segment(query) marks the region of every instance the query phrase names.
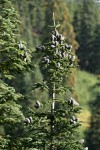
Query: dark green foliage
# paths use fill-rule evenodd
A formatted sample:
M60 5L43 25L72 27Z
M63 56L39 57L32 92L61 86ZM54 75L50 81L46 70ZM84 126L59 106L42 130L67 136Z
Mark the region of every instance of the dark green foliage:
M90 71L94 73L99 72L98 68L96 68L94 60L98 59L97 55L93 55L96 53L100 54L99 53L98 50L95 46L95 45L97 42L96 37L99 35L98 32L95 32L99 21L100 16L99 14L100 8L99 10L94 0L90 0L86 1L87 0L83 0L81 1L77 1L77 10L75 11L74 18L74 24L77 40L80 46L79 47L78 52L77 50L77 54L79 58L79 60L80 68L83 69ZM94 68L96 69L91 69Z
M18 75L22 70L26 70L27 65L30 61L30 55L27 50L26 52L26 47L22 44L24 43L20 41L20 37L18 27L19 22L18 17L18 15L14 8L11 6L11 2L9 1L3 1L3 5L2 2L1 0L1 6L0 27L0 54L3 56L0 59L0 73L3 79L3 76L9 78L9 79L12 78L15 73L15 71Z
M17 76L28 69L30 65L30 60L31 56L30 55L30 51L25 48L24 42L20 41L20 38L18 26L19 24L18 15L14 8L12 6L10 1L8 0L0 0L0 129L1 131L1 127L3 129L2 133L0 130L0 148L2 150L14 150L19 149L21 150L20 146L20 142L19 138L21 138L23 134L22 134L24 129L23 128L24 122L23 124L24 116L21 110L23 106L20 106L20 104L19 100L24 100L24 96L16 92L14 88L10 86L8 81L15 78ZM7 83L4 82L6 81Z
M90 126L87 132L86 133L86 144L88 145L89 149L94 150L99 150L100 148L100 135L99 137L100 133L100 108L99 110L100 106L100 77L98 78L99 80L95 87L94 87L96 90L96 94L95 92L96 96L96 100L95 98L90 104L91 115L90 122Z
M26 118L26 122L27 122L26 126L28 126L28 133L30 132L30 136L29 133L26 137L27 141L26 140L27 145L31 148L32 147L39 149L48 149L53 150L57 149L68 150L74 150L72 149L82 150L84 149L82 145L79 141L79 138L76 138L78 133L77 129L80 125L79 119L77 118L76 114L79 113L81 108L79 107L79 103L74 100L71 96L71 92L70 87L65 87L62 85L65 74L67 76L69 76L72 68L76 67L76 58L72 52L71 48L73 48L65 42L65 37L58 33L57 27L55 24L55 20L54 18L54 23L53 30L50 37L48 42L43 45L38 46L36 49L37 56L41 54L40 64L42 72L44 76L43 81L42 83L36 83L33 88L33 90L37 89L38 88L44 92L46 89L49 93L49 97L47 101L41 101L41 104L39 100L38 99L34 105L35 108L29 109L28 118ZM64 93L66 96L66 98L62 99L58 96ZM32 138L28 142L28 136ZM34 119L30 120L30 116Z
M4 149L6 150L11 149L9 148L15 146L17 141L19 129L18 128L18 124L20 124L23 119L24 121L24 116L22 112L21 111L21 107L18 102L18 100L19 100L23 99L22 95L17 93L16 93L14 88L9 86L2 81L0 79L0 125L4 128L4 132L0 137L1 141L0 145L0 149Z
M89 60L91 63L90 68L89 66L89 70L93 73L98 74L100 74L100 66L99 68L100 64L100 25L99 23L96 27L95 32L95 38L93 44L93 51L91 52L91 56Z

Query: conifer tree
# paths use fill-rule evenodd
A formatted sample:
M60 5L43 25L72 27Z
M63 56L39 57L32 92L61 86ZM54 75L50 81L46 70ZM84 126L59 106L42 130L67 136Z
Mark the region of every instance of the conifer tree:
M94 46L96 41L95 40L98 34L98 32L95 32L97 26L100 20L99 18L100 18L99 12L100 10L97 6L95 2L95 0L87 0L89 1L83 0L79 0L81 1L76 1L77 3L77 8L74 15L74 23L73 23L75 28L76 36L78 38L76 38L79 44L79 50L78 48L77 53L79 60L79 64L81 69L85 69L85 70L93 72L92 67L95 68L95 63L94 63L94 67L91 63L92 60L94 62L94 55L98 50ZM94 74L96 71L97 70L94 70ZM95 59L99 59L97 58L99 57L95 58Z
M36 103L34 105L34 109L30 107L28 116L25 120L27 126L30 132L30 141L27 141L25 144L29 146L30 148L34 148L46 150L48 149L51 150L75 150L73 149L82 150L87 150L88 148L84 148L82 144L84 141L82 138L81 140L77 137L78 133L78 127L80 126L80 122L76 114L80 112L80 108L79 104L76 100L71 97L71 87L62 85L64 78L65 75L68 76L70 75L71 69L77 66L76 59L74 55L71 50L72 46L67 44L63 35L59 33L57 29L60 26L55 24L55 19L53 15L54 26L53 24L52 28L52 32L49 41L46 43L37 47L36 50L37 55L41 55L40 65L42 69L44 75L43 82L41 83L37 83L33 86L33 90L37 89L38 88L42 91L48 90L49 94L49 100L40 102L39 100L36 100ZM59 95L63 94L64 92L67 96L63 98L65 99L59 97ZM59 104L60 108L55 106ZM27 139L28 139L28 134L26 135ZM31 115L31 120L30 118Z
M89 68L89 69L91 72L99 75L100 73L100 66L99 68L100 64L100 58L99 60L100 56L100 27L99 29L100 24L97 24L95 31L95 38L93 42L93 50L91 54L91 56L89 60L91 63L90 67Z
M21 149L19 148L20 144L19 138L22 132L22 128L21 124L23 123L24 117L24 116L21 110L22 108L19 103L18 101L24 99L24 98L21 94L17 93L16 93L15 89L7 84L6 81L10 80L15 78L15 75L19 75L22 71L26 71L30 65L30 61L31 55L30 57L30 52L26 47L23 41L20 40L19 29L18 24L19 26L20 21L18 19L18 15L14 8L13 8L11 3L10 0L0 0L0 124L4 131L3 133L0 133L0 149L3 150L14 150Z
M100 76L98 76L98 83L94 86L96 87L92 87L95 89L96 99L92 100L92 102L90 104L91 116L90 120L90 124L89 128L86 133L86 144L88 145L89 149L94 150L99 150L100 148L100 135L99 137L100 133L100 126L99 128L100 124L100 108L99 110L100 106Z
M23 70L26 70L26 67L28 63L30 60L29 53L27 53L26 48L22 41L20 41L20 38L18 24L20 23L18 19L18 15L14 8L10 6L10 1L1 0L1 8L0 25L0 52L2 56L0 59L0 73L2 77L12 78L14 73L19 73Z
M59 1L61 0L48 0L48 2L45 2L46 4L45 26L43 32L44 30L43 41L43 42L47 42L45 41L48 40L50 35L48 34L47 36L47 33L51 33L48 31L52 29L49 28L49 25L53 23L51 18L52 18L52 12L56 13L55 14L56 22L59 24L61 24L61 27L59 28L58 29L59 32L63 34L63 36L65 36L67 42L72 45L72 50L74 54L75 54L78 47L78 44L76 40L74 29L72 23L73 22L72 17L70 14L68 7L68 6L65 0ZM70 74L70 76L68 80L67 80L65 76L65 79L64 84L66 84L70 83L71 86L74 86L75 82L75 70L73 71L74 73ZM74 91L73 95L76 97L77 97L77 95Z
M59 28L61 29L58 29L60 33L61 32L65 37L67 42L73 46L73 51L77 49L78 48L78 44L76 40L75 41L75 36L74 29L72 23L73 19L72 21L72 17L69 12L68 7L65 0L59 1L61 0L48 0L48 3L46 0L45 4L46 3L45 23L44 32L45 36L44 34L44 41L48 39L49 35L46 35L46 34L50 29L49 30L49 25L53 23L51 19L49 18L52 18L52 12L56 13L55 14L56 22L60 24L61 24L63 25Z

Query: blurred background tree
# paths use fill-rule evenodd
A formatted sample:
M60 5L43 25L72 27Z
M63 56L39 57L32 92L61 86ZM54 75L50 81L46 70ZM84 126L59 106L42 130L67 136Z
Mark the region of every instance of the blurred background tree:
M75 28L76 36L78 38L76 38L79 44L80 45L78 50L77 51L77 56L78 54L80 68L88 71L94 73L98 72L95 67L96 67L94 61L94 60L98 59L98 56L94 54L97 53L98 53L99 56L99 48L95 46L98 41L96 39L97 35L99 35L98 32L96 32L98 24L100 27L100 14L99 16L100 9L97 8L97 5L94 0L87 0L89 1L83 0L78 2L77 3L77 8L74 14L74 20L73 24ZM92 67L96 69L93 71Z
M89 129L87 130L86 135L86 145L90 148L88 149L95 150L99 150L100 148L100 135L99 137L100 133L100 126L99 128L100 124L100 108L99 110L100 106L100 76L98 76L98 82L93 88L95 89L95 93L96 97L95 99L91 99L93 100L89 103L91 112L90 123Z

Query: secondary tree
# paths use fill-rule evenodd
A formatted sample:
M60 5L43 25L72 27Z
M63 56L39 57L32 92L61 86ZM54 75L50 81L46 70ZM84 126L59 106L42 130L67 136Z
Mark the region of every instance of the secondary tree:
M9 81L13 79L20 74L21 74L22 71L26 71L30 65L30 61L31 55L30 57L30 52L26 47L19 34L19 28L18 26L20 22L18 19L18 14L12 6L10 1L8 0L0 0L0 124L3 129L4 132L0 134L0 149L5 150L7 150L18 149L19 143L18 145L18 140L22 130L20 130L21 128L21 122L23 122L24 118L24 116L21 110L22 107L20 105L18 101L24 99L24 98L21 94L17 93L13 87L9 86Z
M97 6L94 0L87 0L89 1L84 0L77 1L77 8L74 15L74 24L77 40L79 44L80 45L78 51L77 49L77 54L79 58L79 64L81 69L83 69L96 73L96 69L94 70L93 71L92 67L94 68L96 67L94 61L94 55L96 60L99 57L96 57L95 53L98 53L98 48L97 48L94 46L96 41L97 40L95 40L98 34L98 32L95 32L98 24L99 24L100 18L99 12L100 10Z
M86 144L88 145L89 149L94 150L99 150L100 146L100 136L99 138L100 132L100 127L99 129L100 122L100 118L99 120L100 114L100 108L99 110L100 104L100 76L98 76L98 80L97 84L93 87L95 90L95 92L96 98L92 100L92 102L90 104L91 116L90 120L90 124L89 128L86 133Z

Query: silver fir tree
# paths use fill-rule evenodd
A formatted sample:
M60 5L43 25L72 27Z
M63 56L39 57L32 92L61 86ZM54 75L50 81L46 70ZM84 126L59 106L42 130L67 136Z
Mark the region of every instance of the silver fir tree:
M49 97L47 101L42 101L36 100L36 103L34 104L34 108L30 108L29 111L28 116L34 118L30 122L27 118L27 123L26 127L28 127L30 134L31 139L30 142L25 142L32 148L36 148L39 150L72 150L84 150L87 148L84 148L83 143L84 143L84 139L79 139L78 136L78 129L81 124L81 123L77 117L77 114L80 112L81 108L78 103L75 99L71 97L72 88L69 85L63 86L63 82L65 75L66 77L70 76L72 69L77 67L77 61L76 57L72 52L72 46L67 44L63 35L59 33L57 29L60 25L55 23L55 18L53 13L53 19L54 25L50 26L53 30L51 34L50 40L46 43L37 47L36 48L36 53L40 58L40 67L43 74L43 82L41 83L35 83L32 90L36 90L37 88L42 91L47 90L49 94ZM59 96L64 94L66 96L63 98L59 98L61 97ZM27 138L28 140L28 135Z

